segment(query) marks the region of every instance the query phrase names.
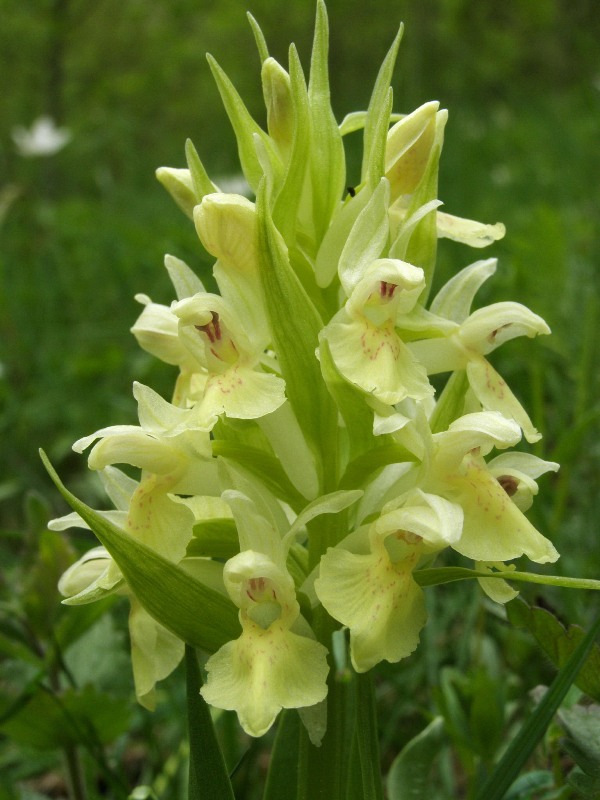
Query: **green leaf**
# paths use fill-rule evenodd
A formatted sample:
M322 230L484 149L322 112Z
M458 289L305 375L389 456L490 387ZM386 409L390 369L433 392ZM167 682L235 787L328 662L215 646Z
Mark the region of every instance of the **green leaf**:
M284 797L295 798L297 794L298 772L298 754L300 739L300 719L296 710L284 710L280 716L276 735L271 756L263 800L280 800Z
M189 168L196 197L196 203L200 203L204 196L216 192L217 190L208 175L194 145L190 139L186 139L185 152L187 163Z
M126 633L115 624L115 615L105 614L75 642L71 646L67 651L61 654L61 664L77 686L92 685L98 690L129 696L132 688L131 661ZM80 608L65 608L65 616L69 616ZM82 608L95 607L92 604Z
M295 488L285 473L278 459L262 450L244 445L242 446L232 441L226 441L216 438L212 443L212 454L237 463L255 476L270 489L273 494L289 503L294 510L299 510L304 507L306 500Z
M365 800L383 800L383 787L381 777L381 772L377 722L377 711L372 673L365 673L356 675L357 706L356 729L357 750L360 762L362 779L362 792L361 797Z
M356 693L354 679L346 675L338 676L331 670L328 682L327 709L327 729L320 748L311 744L305 729L301 728L299 755L299 779L298 800L353 800L362 798L360 780L355 784L347 785L353 762L352 757L352 745L355 740L356 718ZM319 610L315 616L319 618L312 628L321 632L321 639L330 645L331 637L320 630L320 625L331 631L332 624L323 611Z
M267 43L261 28L257 21L250 12L247 12L247 18L251 27L255 40L261 62L262 63L269 57L269 53Z
M466 370L457 370L451 375L438 399L434 410L430 420L430 425L432 433L436 433L446 431L451 423L463 414L465 395L469 385Z
M238 532L233 518L214 518L201 521L195 524L193 530L193 538L188 545L186 553L187 557L207 557L223 559L229 559L239 552Z
M380 123L380 118L382 110L388 102L388 95L398 49L403 33L403 25L401 24L398 32L383 62L377 77L368 108L364 124L364 134L363 157L361 176L361 182L366 182L372 158L372 152Z
M436 717L421 733L408 742L392 763L387 778L387 787L390 800L427 800L431 795L429 777L432 765L446 739L442 717Z
M254 136L258 136L271 165L275 172L282 170L279 158L269 136L260 127L251 116L235 88L226 74L211 55L207 53L207 58L225 108L236 136L241 167L248 183L255 192L263 175L263 170L256 152Z
M50 476L66 501L86 522L109 552L120 568L130 588L151 616L184 641L213 653L226 642L238 638L240 631L237 610L232 603L220 594L210 589L177 566L118 528L82 502L66 489L45 454L41 451L42 460Z
M235 800L224 759L216 735L209 707L200 693L202 682L195 649L186 644L185 658L186 668L187 706L190 747L189 786L188 800Z
M393 92L391 87L390 87L383 101L377 121L372 133L371 144L368 163L365 178L368 185L375 189L381 179L385 174L385 160L387 137L393 104Z
M348 464L340 482L341 488L348 488L363 485L374 472L389 464L393 464L417 461L416 456L398 444L383 444L368 451ZM385 437L377 437L382 440Z
M322 338L320 342L320 363L322 374L329 392L333 398L344 421L346 430L349 450L349 457L354 460L363 454L368 455L375 442L375 438L373 434L373 415L365 402L363 394L344 379L337 369L331 355L329 345L326 339ZM356 485L345 479L343 489Z
M560 671L530 718L523 726L511 743L497 766L475 795L475 800L502 800L511 785L543 736L553 717L577 676L588 655L600 630L600 615Z
M571 708L561 710L558 715L559 721L567 735L565 748L580 770L589 780L596 782L596 790L600 790L600 706L596 705L588 706L576 705ZM568 781L572 782L570 774ZM582 778L575 779L580 782Z
M46 530L47 524L52 516L52 511L47 499L37 491L33 490L29 490L26 494L23 504L27 527L31 531L37 536L41 535Z
M312 133L310 165L313 191L313 220L317 245L322 241L332 216L340 201L344 189L345 175L345 155L341 134L331 107L328 65L329 33L327 13L324 0L318 0L308 91L309 97Z
M34 562L24 577L24 586L22 596L22 601L28 622L28 626L36 636L43 640L52 639L55 622L60 609L61 596L57 588L59 579L74 560L72 551L64 536L48 530L42 530L38 538L37 549Z
M288 247L292 247L295 240L296 225L309 154L310 140L310 123L307 88L304 76L296 48L292 45L289 50L290 79L294 125L291 153L282 187L277 195L273 208L273 222L282 235Z
M515 626L528 628L542 649L557 667L562 667L571 656L585 636L585 632L578 625L570 625L566 629L555 616L545 609L537 607L531 607L519 597L506 605L509 622ZM600 702L600 648L596 643L591 649L590 653L577 678L576 685L583 691L595 700Z
M363 276L365 268L373 261L380 256L388 238L389 230L389 218L388 214L389 196L389 182L383 177L377 185L365 206L358 216L347 238L339 258L338 271L344 289L349 296L353 288Z
M523 774L513 783L504 799L507 800L529 800L533 792L538 792L544 789L551 789L554 785L554 779L552 773L546 770L537 770Z
M331 464L335 457L335 444L331 440L332 431L336 430L336 410L321 378L320 366L315 353L318 343L318 335L323 326L319 315L290 266L286 247L271 218L265 196L266 187L263 181L257 197L257 211L259 226L259 252L260 276L274 344L283 376L286 382L286 394L305 437L315 453L319 455L324 474L335 481L335 467Z
M475 751L487 764L492 761L503 741L505 717L505 699L504 683L489 673L486 667L479 667L471 676L469 689L471 696L470 713L469 717L471 736Z
M33 665L39 668L43 663L43 659L29 647L23 643L15 636L8 635L0 631L0 654L5 657L19 660Z
M154 791L150 786L143 785L135 788L128 796L128 800L160 800Z
M38 691L24 707L0 726L1 730L19 744L49 750L63 747L76 746L84 743L95 744L96 737L103 743L111 742L130 727L131 708L121 698L102 692L89 685L81 689L69 689L57 695L43 690ZM91 735L90 725L94 731Z

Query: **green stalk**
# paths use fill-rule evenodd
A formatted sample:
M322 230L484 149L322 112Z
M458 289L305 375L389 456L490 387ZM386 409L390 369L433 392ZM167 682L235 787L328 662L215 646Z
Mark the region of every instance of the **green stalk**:
M381 773L376 702L372 672L364 673L357 675L355 679L357 694L357 716L356 737L362 777L362 793L360 797L364 800L384 800Z
M87 795L84 776L82 766L77 747L72 744L67 744L62 748L68 776L69 792L73 800L87 800ZM49 671L49 678L53 694L58 697L60 690L59 669L55 663Z
M216 735L209 708L200 693L202 681L195 649L186 644L185 655L188 723L190 746L190 758L188 792L188 800L235 800L224 759Z
M320 746L316 747L310 741L306 731L303 727L300 734L298 791L297 800L348 800L345 783L345 778L349 771L352 745L356 721L353 686L347 675L337 675L334 664L330 661L331 669L328 684L327 707L327 731ZM313 626L320 641L330 648L331 642L331 635L337 624L320 608L315 613Z
M63 752L67 768L69 779L69 789L73 800L87 800L87 794L85 786L85 782L81 763L77 749L74 745L68 745L63 748Z

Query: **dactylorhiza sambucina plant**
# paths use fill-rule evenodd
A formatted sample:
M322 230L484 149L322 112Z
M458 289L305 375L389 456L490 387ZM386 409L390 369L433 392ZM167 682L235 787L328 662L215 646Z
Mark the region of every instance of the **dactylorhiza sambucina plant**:
M541 438L521 404L487 357L513 337L549 334L545 321L518 302L500 302L472 311L476 291L496 270L495 259L475 260L430 297L439 238L447 237L479 250L503 236L505 228L464 219L439 211L438 170L447 112L431 101L409 114L393 113L390 83L401 33L395 38L378 75L367 111L350 114L339 125L331 109L328 76L328 29L324 4L319 1L308 84L293 45L287 70L271 57L259 26L251 19L261 61L267 130L257 124L216 60L208 60L237 139L241 168L255 199L219 191L188 140L186 169L159 168L157 176L194 224L202 247L215 259L213 277L219 293L207 290L192 269L173 255L164 259L177 298L168 306L139 294L143 309L132 330L143 350L179 369L171 400L136 382L139 424L104 428L74 443L77 453L89 449L88 466L98 472L115 510L94 512L63 490L76 512L53 522L51 527L90 526L102 542L68 570L59 584L68 604L89 603L116 592L129 597L132 663L138 700L153 709L156 684L178 665L186 644L208 654L202 696L212 707L236 711L243 729L255 737L268 732L282 709L297 709L312 743L318 745L337 725L326 707L336 689L332 644L346 628L353 671L363 674L382 661L397 662L415 652L427 616L423 587L448 580L455 569L432 566L450 549L461 555L488 597L502 604L517 594L505 578L528 579L507 563L524 556L541 565L556 561L558 551L524 516L538 490L536 479L559 465L511 448ZM363 131L361 182L351 188L346 177L344 135ZM446 386L436 396L429 377L447 372ZM139 481L127 476L115 464L139 468Z

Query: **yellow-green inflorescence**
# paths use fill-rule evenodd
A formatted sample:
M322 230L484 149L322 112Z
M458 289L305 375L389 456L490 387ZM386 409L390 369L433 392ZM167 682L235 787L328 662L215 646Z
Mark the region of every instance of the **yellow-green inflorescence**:
M439 211L437 175L447 112L431 101L409 114L393 114L390 81L400 37L399 32L379 72L367 111L350 114L338 125L330 106L328 71L328 27L324 4L319 0L308 84L293 45L287 70L271 57L257 23L251 19L262 65L267 130L254 121L217 61L208 59L237 140L249 197L221 191L208 175L192 143L187 142L187 169L160 168L158 178L193 222L202 247L213 257L217 293L207 291L192 269L173 255L164 260L175 290L172 303L163 305L139 294L143 309L132 330L142 348L178 370L171 400L136 382L139 424L105 428L75 443L77 453L91 447L89 467L99 472L115 510L98 513L222 598L239 616L239 636L208 649L203 697L216 708L235 710L246 732L257 737L268 731L282 708L297 708L314 742L323 734L332 625L348 629L351 662L358 672L407 657L417 648L427 611L417 571L451 549L475 564L483 591L500 603L516 594L506 580L481 575L511 575L509 561L525 556L540 564L556 561L558 553L523 515L537 492L536 478L559 465L509 448L541 438L515 395L487 358L507 339L550 333L545 321L517 302L502 302L472 311L473 296L496 269L495 259L478 260L463 269L430 299L438 238L448 237L476 249L504 236L502 224L483 224ZM115 591L128 595L134 676L139 701L152 709L156 682L168 675L181 659L184 645L171 620L131 588L118 559L97 546L65 573L59 585L69 604L91 602ZM360 183L348 189L343 136L360 130L364 145ZM436 395L428 377L447 372L446 387ZM56 529L83 523L76 513L52 523ZM139 467L139 481L126 476L115 464Z

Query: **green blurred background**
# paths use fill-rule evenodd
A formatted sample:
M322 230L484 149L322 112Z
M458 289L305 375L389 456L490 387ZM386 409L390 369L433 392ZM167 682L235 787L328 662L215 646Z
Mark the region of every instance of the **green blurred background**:
M313 2L251 0L1 0L0 69L4 85L0 97L0 498L0 528L15 533L24 527L23 498L31 488L48 496L59 511L56 494L40 465L36 448L44 446L71 487L96 501L81 457L71 454L70 443L104 425L136 422L131 382L139 379L168 395L174 374L140 351L128 331L140 310L132 295L142 291L167 304L172 297L162 264L164 252L176 254L201 272L209 267L191 225L153 178L158 165L184 166L183 141L191 136L213 179L238 173L235 143L204 57L209 50L224 67L260 123L264 123L257 51L244 13L248 8L261 23L273 55L287 65L287 44L294 40L307 69L314 14ZM507 239L483 252L442 241L438 282L479 257L499 256L499 273L481 293L479 303L510 299L525 303L546 318L555 336L507 344L493 360L519 394L545 437L536 452L564 463L559 476L544 478L535 519L564 553L559 570L593 575L600 565L595 509L600 471L598 322L599 318L600 96L600 15L596 0L409 0L385 1L330 0L332 105L340 121L348 111L365 108L380 63L402 19L406 25L394 83L396 111L408 112L426 100L437 99L450 110L439 194L449 212L507 226ZM45 113L70 131L72 139L54 156L20 156L12 133ZM360 138L348 137L350 164L356 164Z

